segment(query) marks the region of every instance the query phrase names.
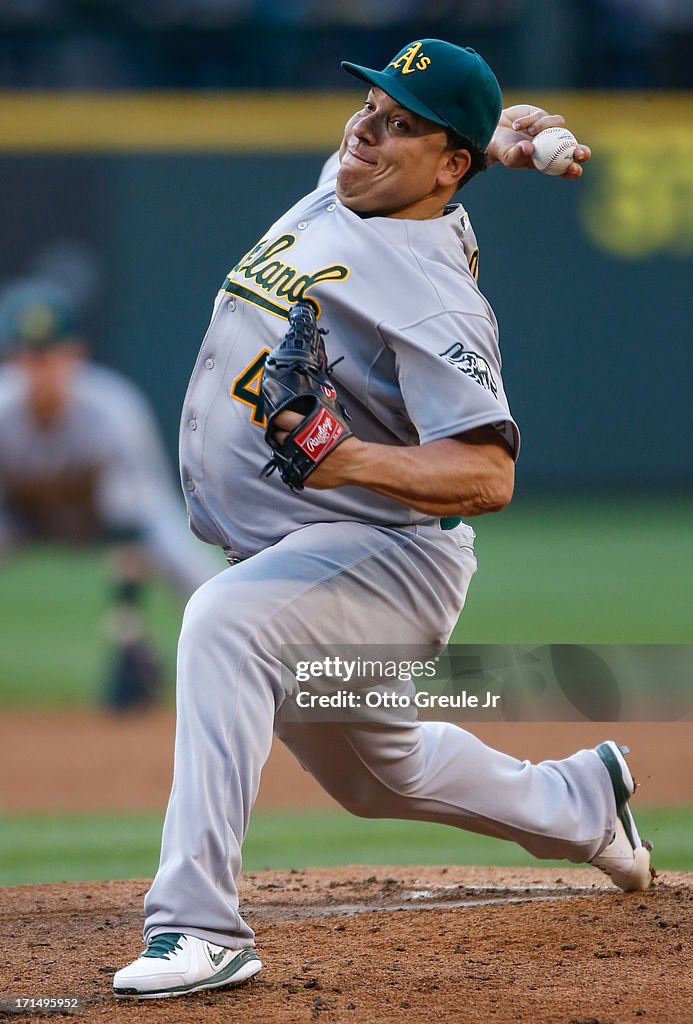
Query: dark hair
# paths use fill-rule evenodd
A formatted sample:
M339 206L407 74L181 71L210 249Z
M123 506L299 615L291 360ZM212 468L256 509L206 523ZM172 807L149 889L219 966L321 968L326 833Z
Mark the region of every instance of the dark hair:
M480 148L476 144L466 137L458 133L453 128L446 128L447 149L463 149L469 152L471 159L470 167L458 183L458 190L464 186L477 174L486 170L489 165L488 151Z

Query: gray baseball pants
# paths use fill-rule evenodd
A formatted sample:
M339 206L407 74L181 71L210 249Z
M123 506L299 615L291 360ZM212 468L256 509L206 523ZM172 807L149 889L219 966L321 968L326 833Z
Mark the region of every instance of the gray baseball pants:
M300 762L337 801L356 815L434 821L515 841L538 857L586 862L607 844L615 828L615 802L607 771L594 751L584 750L566 759L533 765L492 749L455 724L435 722L359 723L282 722L277 714L288 691L280 665L282 643L444 644L458 620L475 567L472 531L464 525L447 533L431 526L395 529L341 522L309 525L207 581L191 598L184 616L178 652L177 715L174 780L164 826L160 867L145 900L145 940L161 932L183 932L233 949L253 945L254 933L239 914L236 880L241 868L241 848L275 729Z

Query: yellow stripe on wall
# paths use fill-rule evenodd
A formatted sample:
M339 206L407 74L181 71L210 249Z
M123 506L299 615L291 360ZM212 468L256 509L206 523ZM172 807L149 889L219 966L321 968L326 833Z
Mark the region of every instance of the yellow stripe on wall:
M344 122L359 104L346 94L220 93L167 92L162 93L79 94L75 93L0 93L0 149L20 151L123 152L161 151L248 152L318 150L337 145Z
M228 92L220 93L178 92L114 93L0 92L0 151L27 152L296 152L321 152L337 146L345 120L362 105L363 92L318 93L310 92ZM693 98L687 93L604 93L505 94L505 104L530 101L550 111L563 113L576 136L590 145L610 132L636 147L650 131L664 127L677 131L691 131Z

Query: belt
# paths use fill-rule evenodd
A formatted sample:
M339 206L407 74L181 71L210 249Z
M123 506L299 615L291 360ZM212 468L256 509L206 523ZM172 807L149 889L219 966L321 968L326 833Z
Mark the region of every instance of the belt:
M459 526L462 521L462 517L445 517L440 519L440 528L445 531L452 530Z

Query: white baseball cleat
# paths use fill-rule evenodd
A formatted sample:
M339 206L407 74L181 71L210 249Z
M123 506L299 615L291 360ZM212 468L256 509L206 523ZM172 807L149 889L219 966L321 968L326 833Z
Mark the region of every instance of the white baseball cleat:
M236 985L253 977L262 969L262 964L254 949L231 949L191 936L179 933L164 933L154 936L137 959L116 973L113 982L114 992L117 997L143 998L161 998L188 994L196 991Z
M635 784L623 755L628 752L628 748L620 746L613 741L607 741L595 747L595 752L600 758L609 772L616 802L617 817L615 832L611 842L589 862L607 874L616 886L626 891L645 891L650 885L653 874L650 867L650 852L653 844L641 841L628 803L635 789Z

